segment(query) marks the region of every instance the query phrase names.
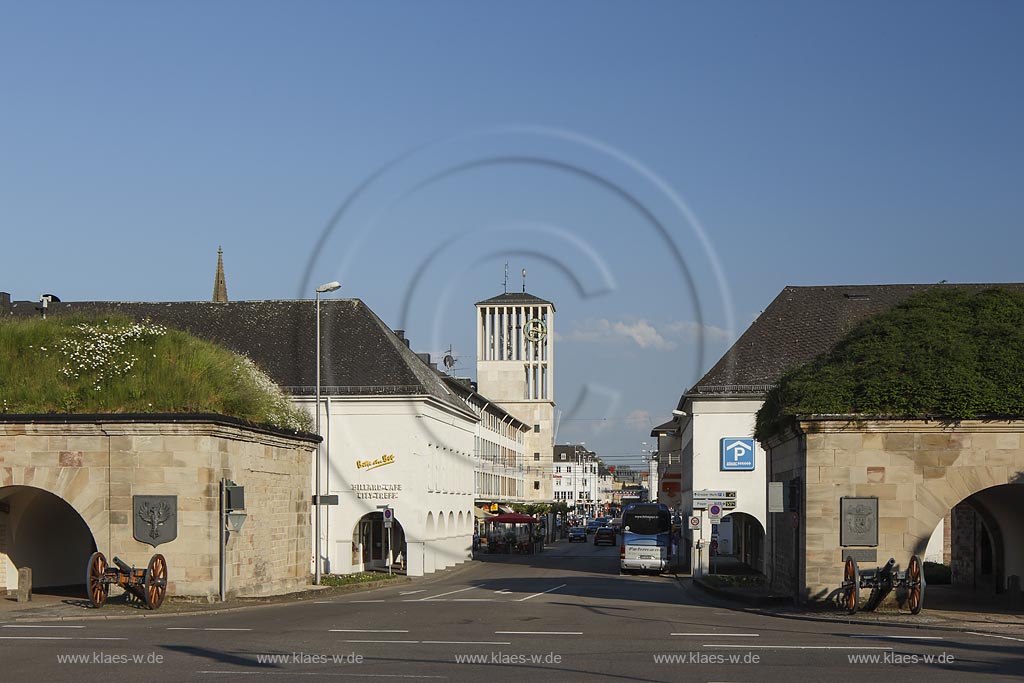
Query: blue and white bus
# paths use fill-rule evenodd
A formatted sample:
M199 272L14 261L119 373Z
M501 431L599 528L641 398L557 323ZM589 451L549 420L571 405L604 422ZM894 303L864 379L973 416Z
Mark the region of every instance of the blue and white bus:
M636 503L625 506L622 516L622 542L620 550L620 570L625 571L651 571L662 572L668 569L672 561L672 518L670 509L665 504L647 503Z

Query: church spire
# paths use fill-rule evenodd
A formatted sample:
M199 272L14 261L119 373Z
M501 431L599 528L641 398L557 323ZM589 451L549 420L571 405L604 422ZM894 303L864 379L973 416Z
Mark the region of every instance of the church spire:
M218 246L218 258L212 302L228 302L228 298L223 263L222 248Z

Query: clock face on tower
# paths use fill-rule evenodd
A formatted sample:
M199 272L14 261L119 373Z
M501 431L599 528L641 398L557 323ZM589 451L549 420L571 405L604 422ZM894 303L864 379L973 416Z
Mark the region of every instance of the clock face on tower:
M546 339L547 333L546 324L540 318L533 318L526 323L525 330L526 339L532 342L536 343Z

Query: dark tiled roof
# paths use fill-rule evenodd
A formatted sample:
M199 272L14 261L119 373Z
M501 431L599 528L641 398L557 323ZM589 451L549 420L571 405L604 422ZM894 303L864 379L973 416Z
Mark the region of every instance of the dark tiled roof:
M802 365L830 350L861 321L890 309L916 293L938 287L953 287L980 290L996 288L1024 289L1021 283L991 284L912 284L800 287L786 287L703 378L689 390L688 395L761 396L788 370Z
M476 305L492 305L496 306L505 305L550 305L554 309L552 302L545 300L525 292L508 292L477 303Z
M465 401L471 401L489 409L498 415L501 419L510 418L512 424L522 431L532 431L532 426L527 424L502 408L497 403L475 391L474 387L463 378L458 378L443 374L438 371L439 376L452 391Z
M47 315L119 313L134 320L149 319L156 323L186 331L249 357L283 388L298 394L313 394L316 382L315 349L315 303L310 300L146 303L142 302L67 302L51 304ZM321 301L322 387L324 393L355 395L428 395L468 413L468 408L414 352L359 299L329 299ZM34 302L18 302L12 306L12 314L19 317L40 315Z
M650 436L655 437L666 434L678 432L680 425L677 420L674 419L652 428Z

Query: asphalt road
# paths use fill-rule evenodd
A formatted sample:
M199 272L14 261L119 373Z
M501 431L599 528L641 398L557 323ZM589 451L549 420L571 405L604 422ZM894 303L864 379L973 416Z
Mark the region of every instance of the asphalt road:
M97 620L8 624L0 627L0 681L203 681L209 683L253 679L518 682L621 681L787 682L1020 680L1024 670L1023 639L877 626L867 627L778 618L718 606L697 589L670 576L618 576L616 547L561 543L540 555L489 558L425 579L323 601L258 607L229 613L122 620Z

